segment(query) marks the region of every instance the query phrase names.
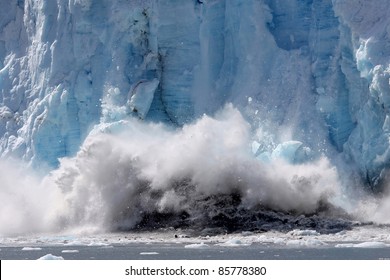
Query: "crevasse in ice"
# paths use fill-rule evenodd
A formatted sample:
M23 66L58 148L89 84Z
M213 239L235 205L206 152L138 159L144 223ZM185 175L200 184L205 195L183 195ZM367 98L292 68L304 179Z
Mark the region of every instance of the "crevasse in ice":
M182 126L193 121L204 114L212 115L226 104L231 103L238 108L252 127L254 156L265 162L273 157L282 157L293 163L308 161L322 154L355 166L363 179L371 186L376 186L386 174L390 161L390 88L389 84L390 72L390 9L386 0L361 1L347 0L125 0L71 0L67 1L21 0L0 0L0 152L3 157L17 156L38 165L58 166L58 158L74 155L94 125L119 120L131 116L150 122L161 122L174 126Z

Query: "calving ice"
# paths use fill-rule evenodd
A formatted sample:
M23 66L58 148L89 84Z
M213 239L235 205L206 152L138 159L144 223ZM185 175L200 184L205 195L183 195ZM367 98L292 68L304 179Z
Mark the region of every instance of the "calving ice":
M386 0L363 1L345 0L156 0L109 1L75 0L66 1L0 0L0 233L4 235L31 232L75 230L107 231L180 227L219 233L243 230L315 230L319 233L334 233L353 228L356 220L389 223L390 198L388 194L390 155L389 17L390 9Z

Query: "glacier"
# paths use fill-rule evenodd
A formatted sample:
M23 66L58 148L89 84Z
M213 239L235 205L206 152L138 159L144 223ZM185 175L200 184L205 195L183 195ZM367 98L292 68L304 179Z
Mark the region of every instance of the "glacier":
M131 226L140 221L139 212L144 210L188 212L193 206L188 194L178 194L176 186L167 186L181 180L195 186L194 197L235 192L231 187L221 188L231 178L239 181L241 195L248 205L254 205L256 199L271 208L283 211L313 212L329 193L338 193L334 186L339 184L341 189L367 189L376 192L386 192L390 162L390 9L386 0L360 1L348 0L82 0L0 0L0 161L21 160L34 169L49 176L45 184L59 186L74 209L66 209L68 222L86 213L84 219L95 222L105 210L108 218L102 218L102 223L114 218L119 229L123 223ZM144 202L146 181L160 199ZM302 202L298 184L314 187ZM262 189L261 194L255 189L256 181L274 186L275 190ZM279 189L284 184L290 187L292 202ZM90 201L100 201L89 210L83 208L88 195ZM223 174L219 181L207 173ZM8 192L11 187L9 182L1 183ZM108 172L107 178L101 178L98 172ZM160 139L149 139L148 131ZM280 182L269 174L282 177ZM115 142L123 151L116 151ZM111 174L108 170L115 167L116 171ZM314 175L316 167L321 176ZM225 167L224 160L232 164Z

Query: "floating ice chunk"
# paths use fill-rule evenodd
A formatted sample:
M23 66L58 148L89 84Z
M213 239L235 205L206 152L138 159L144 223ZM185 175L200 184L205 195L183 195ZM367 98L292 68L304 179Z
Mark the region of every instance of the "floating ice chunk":
M50 254L46 254L48 255L45 255L39 258L38 260L63 260L65 259L61 256L57 256Z
M106 247L104 246L109 246L110 244L102 242L96 242L92 241L86 246L101 246Z
M64 243L64 246L105 246L103 247L110 245L110 244L104 242L98 241L84 240L74 240L66 243Z
M79 253L79 250L63 250L60 252L65 253Z
M292 240L290 240L286 242L286 245L289 246L293 246L300 247L304 246L309 247L315 247L327 245L326 243L320 240L312 238L308 239Z
M130 90L129 95L129 99L128 106L130 107L131 111L136 113L141 119L145 118L149 110L153 100L155 92L159 84L159 79L154 79L151 81L140 81Z
M24 247L23 246L22 251L37 251L42 250L42 248L36 247Z
M352 243L346 243L336 244L335 247L338 248L377 248L385 248L390 247L390 245L383 242L374 241L370 241L368 242L364 242L356 244Z
M185 248L194 249L198 249L207 248L210 246L208 245L203 242L200 243L192 244L185 245Z
M140 255L157 255L160 253L156 252L141 252Z
M383 242L376 242L372 241L370 242L365 242L357 244L356 244L352 247L359 248L384 248L389 247L389 245Z
M88 243L80 241L74 240L76 241L72 241L70 242L64 243L64 246L82 246L89 245Z
M267 237L266 235L262 235L258 237L257 241L263 243L269 243L280 244L284 244L286 243L286 239L279 237Z
M251 244L249 243L244 243L239 239L231 239L223 243L217 244L220 246L232 247L243 246L248 246Z
M339 244L336 244L335 247L338 248L349 248L354 247L355 244L351 243L343 243Z

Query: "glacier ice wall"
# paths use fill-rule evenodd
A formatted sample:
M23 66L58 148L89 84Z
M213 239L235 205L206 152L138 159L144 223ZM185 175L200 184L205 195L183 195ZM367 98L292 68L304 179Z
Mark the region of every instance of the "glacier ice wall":
M359 92L353 91L354 95L350 94L356 100L354 106L354 117L356 121L356 126L345 145L345 151L359 167L359 169L372 186L382 182L386 180L389 163L389 113L388 109L390 93L389 78L389 65L390 51L389 46L390 32L388 18L390 11L386 1L335 1L335 12L339 17L342 30L347 30L350 35L350 45L354 55L354 63L360 76L364 80L363 89Z
M326 155L337 165L353 165L369 186L376 186L384 180L390 163L389 120L390 93L389 82L389 9L386 0L363 1L341 0L120 0L111 1L73 0L68 1L0 0L0 152L2 156L23 158L37 166L57 167L59 158L74 155L94 125L120 121L131 116L150 122L162 122L177 128L190 123L205 114L212 115L229 102L238 108L251 125L254 155L265 162L274 155L294 154L294 163Z

